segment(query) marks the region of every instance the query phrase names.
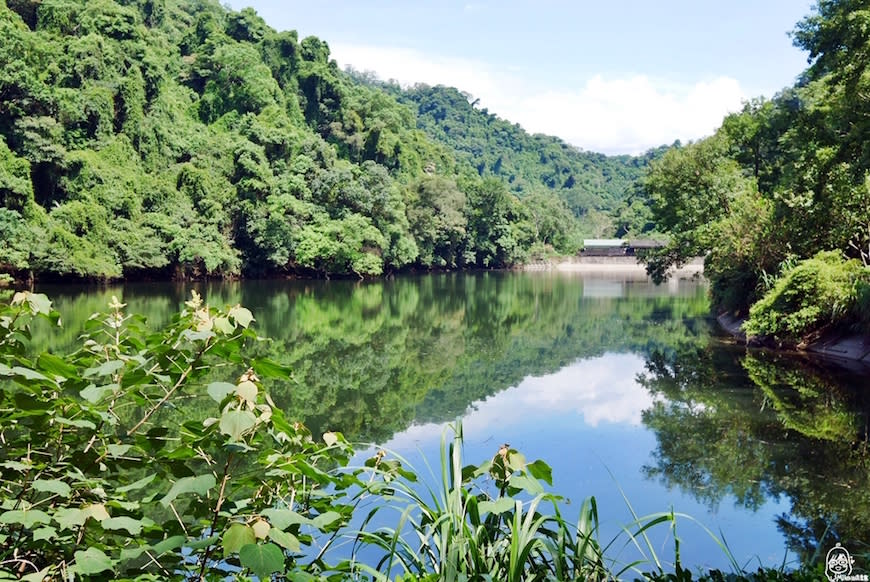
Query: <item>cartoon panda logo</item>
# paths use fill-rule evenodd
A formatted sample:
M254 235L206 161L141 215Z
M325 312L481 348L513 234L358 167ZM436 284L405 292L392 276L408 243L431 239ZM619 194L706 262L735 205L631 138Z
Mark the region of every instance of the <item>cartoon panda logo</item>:
M854 562L854 558L850 556L849 552L838 543L834 547L829 550L826 557L826 567L825 572L826 576L830 582L834 582L841 579L842 577L850 575L852 571L852 566Z

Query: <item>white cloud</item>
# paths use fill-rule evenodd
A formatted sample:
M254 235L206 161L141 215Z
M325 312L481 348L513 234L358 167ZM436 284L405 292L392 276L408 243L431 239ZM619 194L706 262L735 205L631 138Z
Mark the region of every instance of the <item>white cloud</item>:
M467 437L480 441L494 438L516 426L526 426L559 416L576 416L577 422L593 428L603 423L624 424L639 426L642 422L642 412L652 406L654 399L646 389L634 380L644 369L644 359L634 354L607 354L601 357L580 360L546 376L528 376L516 386L500 392L485 400L473 404L463 420L463 431ZM435 424L413 425L395 436L385 445L387 449L407 451L426 443L438 442L444 425Z
M673 82L644 75L595 75L579 87L552 89L525 80L515 70L501 71L482 61L431 56L409 49L356 45L336 44L331 46L334 58L343 66L350 65L359 70L374 71L381 79L394 79L407 86L416 82L451 85L480 99L481 105L503 118L522 125L527 131L555 135L583 149L607 153L640 153L651 147L672 143L675 139L692 140L711 134L726 114L739 109L747 95L736 80L728 77L705 79L690 84Z

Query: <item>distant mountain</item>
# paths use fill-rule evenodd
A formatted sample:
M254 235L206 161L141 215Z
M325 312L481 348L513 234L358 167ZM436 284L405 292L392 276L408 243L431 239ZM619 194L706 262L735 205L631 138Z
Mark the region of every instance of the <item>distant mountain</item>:
M581 150L556 137L539 134L529 134L520 127L477 107L468 95L450 87L418 85L399 94L399 101L413 105L417 112L417 124L427 135L451 148L458 159L470 163L481 177L494 176L505 180L519 197L543 189L556 194L581 219L586 235L613 235L616 229L612 217L633 191L638 179L644 175L651 160L661 156L667 147L658 148L640 156L610 156Z

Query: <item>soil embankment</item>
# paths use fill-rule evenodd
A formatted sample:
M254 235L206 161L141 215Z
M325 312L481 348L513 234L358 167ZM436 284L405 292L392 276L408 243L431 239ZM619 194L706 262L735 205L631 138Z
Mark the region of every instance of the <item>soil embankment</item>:
M797 351L805 352L823 357L827 359L838 360L846 365L858 363L870 370L870 337L859 334L830 334L810 343L798 347ZM724 314L717 317L719 324L738 341L744 344L747 340L746 335L742 330L742 325L745 320Z

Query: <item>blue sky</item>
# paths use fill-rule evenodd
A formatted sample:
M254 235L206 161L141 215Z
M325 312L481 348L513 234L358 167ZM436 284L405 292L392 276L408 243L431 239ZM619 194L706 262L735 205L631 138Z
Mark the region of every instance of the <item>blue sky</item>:
M657 145L700 138L713 132L727 112L739 109L743 100L760 95L769 96L793 81L806 66L806 54L793 47L787 33L815 4L810 0L658 0L552 1L478 0L436 2L333 0L327 2L262 0L229 0L233 10L252 5L274 29L297 29L301 38L312 34L328 42L338 64L375 72L380 77L406 83L450 84L480 99L480 106L533 132L554 134L583 149L608 153L638 153Z

